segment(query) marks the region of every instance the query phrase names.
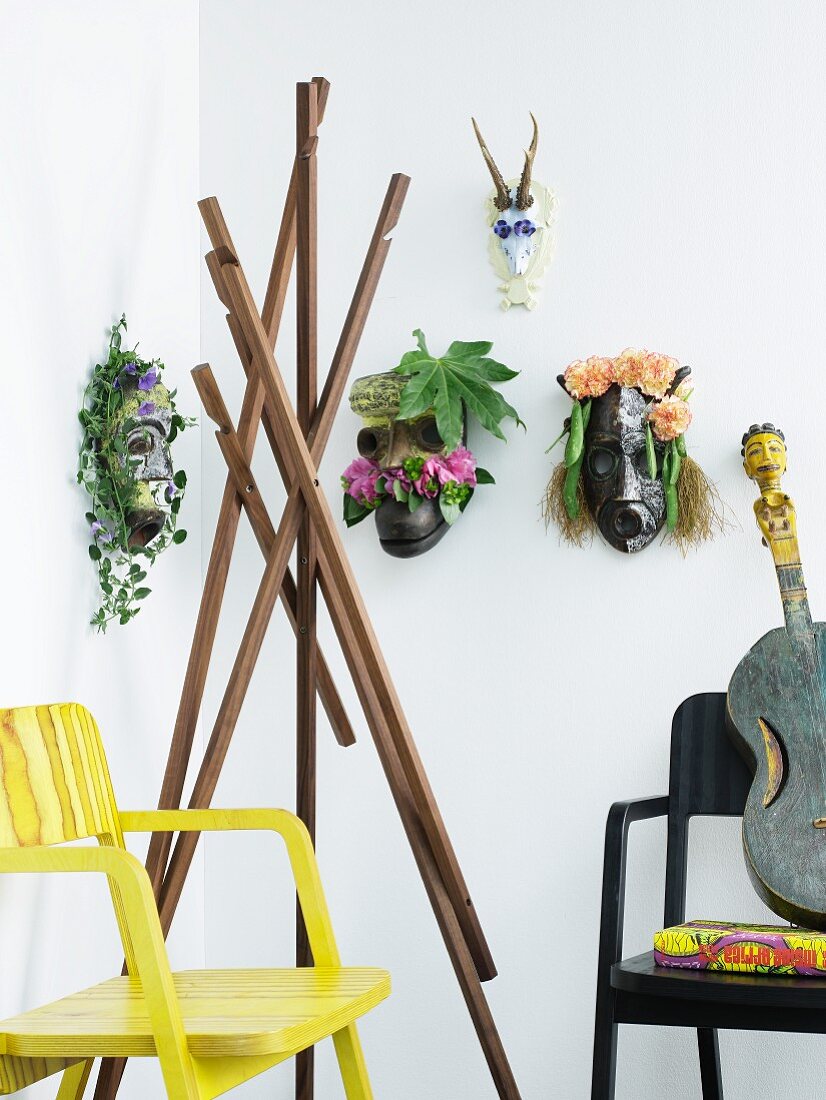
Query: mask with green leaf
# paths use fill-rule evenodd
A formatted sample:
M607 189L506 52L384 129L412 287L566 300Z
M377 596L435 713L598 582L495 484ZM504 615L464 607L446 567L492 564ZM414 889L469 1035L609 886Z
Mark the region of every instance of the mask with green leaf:
M381 546L391 556L406 558L420 555L436 545L465 509L477 485L493 483L492 475L480 467L466 446L468 420L475 420L496 438L506 440L501 426L508 418L525 427L516 412L492 385L513 379L517 373L489 357L490 342L453 342L441 359L430 354L421 330L414 331L418 347L404 355L395 370L361 378L352 385L350 407L363 419L357 442L359 455L343 473L345 523L352 527L374 513Z
M177 434L195 422L178 414L174 391L170 392L160 379L164 366L159 360L145 361L137 355L137 347L124 351L121 341L127 326L125 316L112 329L107 361L96 366L86 390L79 418L84 432L79 457L77 478L90 497L90 509L86 515L91 537L89 554L97 569L102 602L90 622L103 632L113 619L124 626L137 614L150 589L145 584L148 569L164 548L184 541L187 533L176 525L186 484L186 472L173 469L170 446Z

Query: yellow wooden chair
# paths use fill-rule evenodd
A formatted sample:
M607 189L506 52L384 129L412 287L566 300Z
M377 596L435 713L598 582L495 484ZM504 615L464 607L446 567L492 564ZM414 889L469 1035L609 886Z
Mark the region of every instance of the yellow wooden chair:
M77 703L0 710L0 872L100 872L107 875L129 975L119 976L41 1008L0 1022L0 1095L9 1094L47 1076L64 1070L57 1100L80 1100L94 1060L98 1056L158 1056L168 1096L175 1100L213 1098L332 1034L347 1100L367 1100L372 1094L354 1021L382 1001L390 992L389 974L378 969L342 969L309 835L301 821L286 810L194 810L121 812L117 808L97 725L88 711ZM150 881L142 864L124 848L124 832L239 830L251 829L278 832L285 841L316 966L304 969L230 970L171 972ZM96 837L99 847L52 847L66 841Z

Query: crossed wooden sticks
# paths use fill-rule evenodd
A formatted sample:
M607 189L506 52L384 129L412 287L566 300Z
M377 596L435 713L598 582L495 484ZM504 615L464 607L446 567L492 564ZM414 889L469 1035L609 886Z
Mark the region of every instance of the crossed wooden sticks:
M275 604L280 595L298 639L298 810L314 817L315 697L318 692L340 745L353 744L354 734L315 638L315 583L320 586L412 850L500 1097L518 1100L519 1093L481 985L497 974L462 873L360 594L317 473L369 311L409 183L407 176L396 174L391 179L322 393L316 404L316 130L324 112L329 84L319 77L298 87L296 157L263 308L259 314L216 198L198 204L212 247L205 260L248 379L238 424L234 426L208 363L192 373L206 413L215 423L228 474L159 806L172 809L180 804L240 511L246 512L266 565L188 805L192 808L209 806ZM198 834L180 834L170 855L170 837L153 835L146 863L156 891L164 934L168 931L197 845ZM296 244L298 253L298 405L294 412L273 354ZM259 422L263 425L289 495L278 528L274 527L249 467ZM101 1069L95 1100L109 1100L116 1095L124 1060L108 1060ZM307 1058L297 1076L297 1096L312 1097L312 1060ZM297 542L300 571L297 584L287 566ZM312 963L299 931L299 965Z

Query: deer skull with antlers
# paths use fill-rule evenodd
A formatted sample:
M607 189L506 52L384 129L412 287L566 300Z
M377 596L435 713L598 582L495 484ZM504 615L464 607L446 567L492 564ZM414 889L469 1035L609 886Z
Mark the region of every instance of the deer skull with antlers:
M472 119L474 130L494 184L494 189L487 201L487 218L492 231L489 241L489 255L495 270L502 281L499 289L503 292L502 308L507 310L513 304L522 304L532 310L536 305L534 294L551 255L553 244L552 231L556 213L556 197L552 191L532 179L533 164L538 144L538 125L532 113L533 135L529 149L525 151L524 167L520 178L506 181L496 164L482 136L476 121Z

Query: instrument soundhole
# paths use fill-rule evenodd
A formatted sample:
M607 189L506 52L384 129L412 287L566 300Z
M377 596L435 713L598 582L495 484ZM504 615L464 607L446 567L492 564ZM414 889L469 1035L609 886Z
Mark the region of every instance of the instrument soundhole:
M758 721L763 737L767 760L767 782L763 800L763 808L768 808L778 797L784 785L788 769L785 746L777 732L764 718L760 717Z

